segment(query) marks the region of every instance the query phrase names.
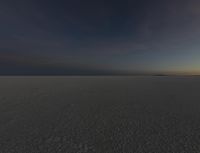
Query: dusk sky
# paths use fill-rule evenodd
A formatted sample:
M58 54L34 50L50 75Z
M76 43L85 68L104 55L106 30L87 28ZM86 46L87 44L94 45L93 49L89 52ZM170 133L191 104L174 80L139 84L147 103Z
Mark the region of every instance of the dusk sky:
M0 74L60 74L82 75L83 74L164 74L200 74L200 0L18 0L0 0Z

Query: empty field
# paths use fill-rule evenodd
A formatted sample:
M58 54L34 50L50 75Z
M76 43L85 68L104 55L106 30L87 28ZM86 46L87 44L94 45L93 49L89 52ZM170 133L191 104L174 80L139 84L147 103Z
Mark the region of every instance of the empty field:
M98 77L6 77L0 77L0 153L134 153L196 153L200 152L200 78L196 77Z

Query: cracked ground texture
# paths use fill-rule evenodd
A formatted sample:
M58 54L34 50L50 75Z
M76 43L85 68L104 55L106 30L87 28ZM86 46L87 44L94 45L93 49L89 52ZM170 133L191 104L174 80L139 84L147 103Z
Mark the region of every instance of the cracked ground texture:
M0 77L0 153L200 153L200 78L196 77L161 77L157 76L153 77L148 76L144 77L59 77L5 77Z

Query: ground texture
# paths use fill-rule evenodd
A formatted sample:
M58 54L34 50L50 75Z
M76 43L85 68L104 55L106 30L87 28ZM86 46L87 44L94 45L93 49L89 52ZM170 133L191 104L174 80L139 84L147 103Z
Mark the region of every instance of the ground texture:
M0 77L0 153L200 153L200 78L190 77Z

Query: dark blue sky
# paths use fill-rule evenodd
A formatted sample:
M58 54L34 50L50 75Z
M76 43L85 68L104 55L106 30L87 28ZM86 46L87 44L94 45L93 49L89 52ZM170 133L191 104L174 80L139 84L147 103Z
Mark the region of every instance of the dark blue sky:
M200 1L196 0L97 0L22 0L18 1L14 0L0 0L0 17L1 21L0 28L0 74L77 74L107 74L148 73L200 74Z

